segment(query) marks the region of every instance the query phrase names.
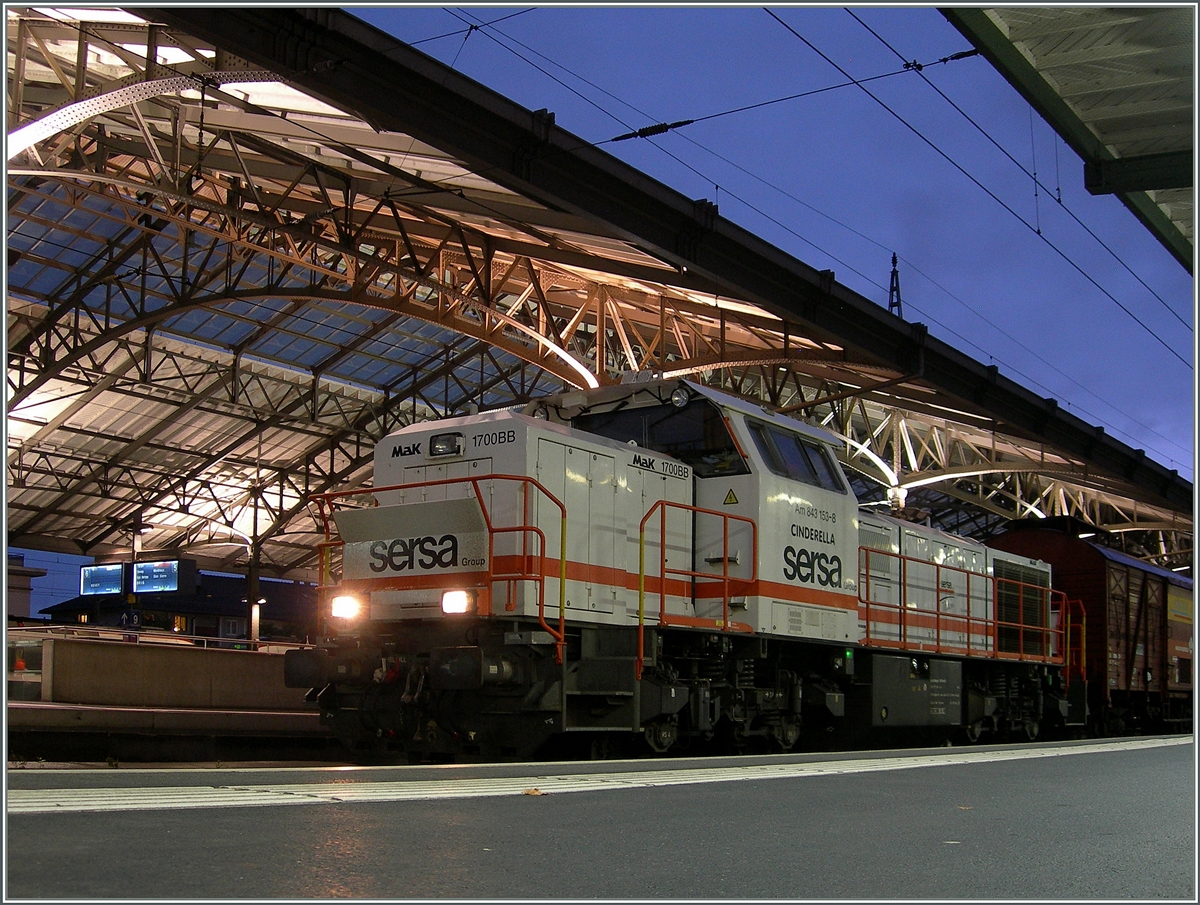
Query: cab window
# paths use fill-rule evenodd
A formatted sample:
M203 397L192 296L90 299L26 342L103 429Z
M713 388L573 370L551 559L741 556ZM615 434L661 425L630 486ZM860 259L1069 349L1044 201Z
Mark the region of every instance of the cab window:
M748 425L757 446L769 470L778 475L838 493L846 493L846 487L828 450L822 445L803 437L760 422L749 421Z
M664 406L618 409L614 411L580 415L573 419L573 426L624 443L632 441L642 447L667 454L691 466L696 476L700 478L728 476L749 473L749 467L743 459L720 411L704 398L694 398L684 407Z

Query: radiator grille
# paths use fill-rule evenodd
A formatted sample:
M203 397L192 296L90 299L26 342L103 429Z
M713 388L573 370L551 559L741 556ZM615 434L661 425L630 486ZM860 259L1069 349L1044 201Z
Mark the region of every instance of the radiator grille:
M998 650L1005 652L1043 655L1049 653L1049 636L1044 630L1049 626L1049 575L1043 570L1027 565L996 559L992 561L995 585Z

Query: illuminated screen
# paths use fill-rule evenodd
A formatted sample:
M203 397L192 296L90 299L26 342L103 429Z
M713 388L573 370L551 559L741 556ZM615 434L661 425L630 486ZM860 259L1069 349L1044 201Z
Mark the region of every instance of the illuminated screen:
M179 586L179 560L154 562L138 562L134 564L133 587L133 593L152 593L177 591Z
M123 573L124 565L120 563L86 565L81 567L80 595L119 594L123 592Z

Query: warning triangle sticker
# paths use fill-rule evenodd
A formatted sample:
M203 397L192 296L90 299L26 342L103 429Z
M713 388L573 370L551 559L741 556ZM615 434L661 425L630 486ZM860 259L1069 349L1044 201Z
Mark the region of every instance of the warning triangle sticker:
M738 500L732 488L728 492L724 500L724 505L733 505L738 503Z

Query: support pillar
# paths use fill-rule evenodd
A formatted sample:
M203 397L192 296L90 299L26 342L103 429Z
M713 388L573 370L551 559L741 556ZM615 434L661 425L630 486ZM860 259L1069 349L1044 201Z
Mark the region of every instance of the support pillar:
M261 548L259 540L254 540L250 546L250 555L247 573L247 593L246 600L247 638L252 641L259 641L260 618L261 612L260 584L259 580L261 559Z

